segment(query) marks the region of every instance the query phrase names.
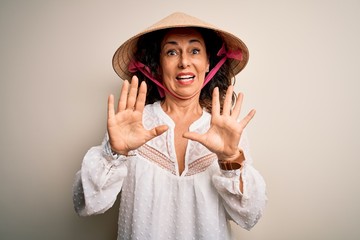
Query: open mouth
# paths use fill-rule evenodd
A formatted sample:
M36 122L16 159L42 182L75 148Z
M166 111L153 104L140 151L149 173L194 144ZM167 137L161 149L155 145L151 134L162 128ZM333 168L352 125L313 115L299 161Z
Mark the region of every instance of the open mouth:
M181 76L177 76L176 79L179 81L184 82L188 82L192 81L195 77L195 75L179 75Z

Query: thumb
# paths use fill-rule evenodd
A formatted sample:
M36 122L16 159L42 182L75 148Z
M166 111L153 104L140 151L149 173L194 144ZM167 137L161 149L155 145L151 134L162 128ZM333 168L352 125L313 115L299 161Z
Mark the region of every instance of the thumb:
M151 138L153 138L162 134L167 131L169 127L166 125L161 125L159 126L158 126L154 128L151 130L150 131Z
M203 140L203 135L195 132L185 132L183 135L183 137L188 139L191 140L196 141L202 143L204 139Z

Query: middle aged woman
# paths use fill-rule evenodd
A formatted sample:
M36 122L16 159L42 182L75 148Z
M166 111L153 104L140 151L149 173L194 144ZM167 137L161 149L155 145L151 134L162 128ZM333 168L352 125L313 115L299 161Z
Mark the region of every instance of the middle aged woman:
M104 212L112 206L121 191L118 239L230 239L229 219L246 229L252 228L261 216L266 202L265 183L262 177L252 165L248 144L244 129L255 114L253 109L243 119L239 119L243 95L234 96L231 80L246 65L248 58L248 50L241 40L229 33L182 13L175 13L125 42L116 52L113 59L114 69L124 79L131 79L124 81L116 111L113 94L109 96L107 133L102 145L91 148L84 158L81 170L77 174L74 197L75 210L81 215L85 216Z

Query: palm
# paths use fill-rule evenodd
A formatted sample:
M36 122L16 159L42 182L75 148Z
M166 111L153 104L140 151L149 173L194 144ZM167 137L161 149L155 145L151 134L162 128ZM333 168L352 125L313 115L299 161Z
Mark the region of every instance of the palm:
M114 109L114 97L111 95L108 102L108 121L107 125L110 144L113 150L117 152L125 155L130 151L139 147L151 139L161 134L167 130L167 126L164 125L156 127L150 130L145 129L142 123L142 115L145 103L146 95L146 85L144 81L138 90L138 78L133 77L129 91L129 81L125 81L122 88L119 100L117 112Z
M210 129L204 135L204 140L203 144L211 151L217 153L226 153L230 154L235 151L238 147L238 143L240 139L241 133L241 128L238 123L234 120L230 118L225 119L213 117Z
M108 131L111 141L111 145L115 149L135 149L145 143L146 139L140 140L139 136L146 136L146 131L143 127L141 120L142 113L130 110L126 110L108 119Z
M235 104L234 109L231 110L231 97L234 87L230 86L226 94L222 115L220 112L219 93L217 88L214 89L213 98L211 125L207 133L201 134L190 132L185 133L184 137L201 143L211 151L217 154L219 159L224 159L231 158L238 153L238 147L243 130L255 114L255 110L252 110L245 118L240 121L237 120L240 114L241 107L243 96L244 95L240 94Z

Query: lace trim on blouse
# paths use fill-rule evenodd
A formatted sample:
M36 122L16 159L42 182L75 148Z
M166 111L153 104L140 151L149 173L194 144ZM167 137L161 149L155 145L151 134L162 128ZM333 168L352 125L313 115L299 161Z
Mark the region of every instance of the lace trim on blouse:
M174 175L176 175L176 167L174 162L162 153L146 144L142 146L137 150L139 155L150 161L154 163L160 167L166 170ZM216 154L212 153L210 153L198 159L197 159L188 165L188 170L185 176L191 176L202 172L206 170L217 158Z

